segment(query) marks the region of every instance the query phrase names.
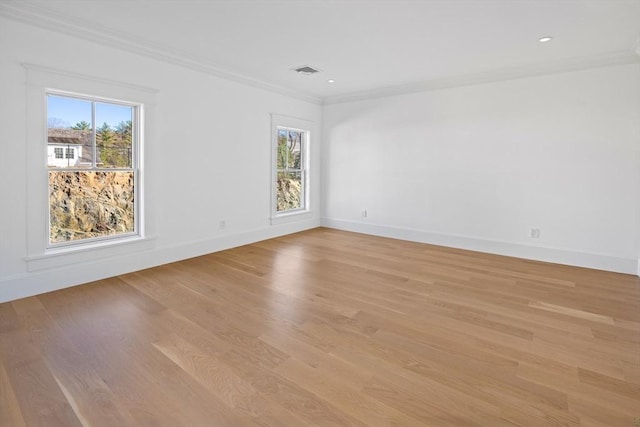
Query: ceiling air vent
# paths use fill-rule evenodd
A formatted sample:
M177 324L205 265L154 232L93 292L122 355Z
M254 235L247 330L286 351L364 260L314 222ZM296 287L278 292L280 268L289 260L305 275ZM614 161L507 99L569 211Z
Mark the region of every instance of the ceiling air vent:
M316 73L320 72L320 70L307 65L291 69L299 74L306 75L312 75Z

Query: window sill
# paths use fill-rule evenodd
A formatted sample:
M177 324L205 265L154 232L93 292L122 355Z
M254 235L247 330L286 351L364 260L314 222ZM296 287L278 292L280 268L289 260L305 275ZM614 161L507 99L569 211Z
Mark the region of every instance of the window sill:
M54 268L76 263L89 262L120 255L133 253L152 248L154 244L155 237L147 237L134 236L126 238L118 239L111 241L104 241L91 243L68 247L63 247L46 249L43 254L32 255L25 258L28 271L36 271ZM122 247L125 247L131 250L126 250Z
M308 210L301 210L297 211L279 214L271 217L271 225L276 225L289 223L303 220L312 218L312 211Z

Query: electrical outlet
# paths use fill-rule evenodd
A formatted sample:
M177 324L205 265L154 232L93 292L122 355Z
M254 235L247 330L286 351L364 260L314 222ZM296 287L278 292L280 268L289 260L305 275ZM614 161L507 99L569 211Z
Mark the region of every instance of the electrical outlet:
M226 227L226 222L225 220L221 220L219 223L219 228L221 229L225 229Z
M366 209L362 211L362 217L365 218L368 216L367 210Z
M540 229L536 228L530 228L529 233L530 238L540 238Z

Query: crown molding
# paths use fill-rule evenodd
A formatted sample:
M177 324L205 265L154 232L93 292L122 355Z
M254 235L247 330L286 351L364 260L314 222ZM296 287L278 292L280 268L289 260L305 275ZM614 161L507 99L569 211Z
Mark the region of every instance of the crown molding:
M441 78L326 97L320 97L273 84L216 66L188 52L180 51L152 41L141 39L120 31L116 32L101 25L93 23L89 26L84 22L41 6L15 0L0 0L0 16L111 47L242 84L319 105L327 105L350 102L407 94L502 81L609 66L640 63L640 37L631 50L614 52L594 56L571 58L565 60L489 71Z
M322 104L322 98L276 85L213 65L202 59L197 57L190 53L174 49L152 41L141 39L120 31L116 32L101 25L93 23L89 27L85 22L59 13L41 6L13 0L5 0L0 3L0 16L56 32L65 34L114 48L154 59L253 87L320 105Z
M327 105L368 100L385 97L466 86L553 74L610 66L640 63L640 41L636 48L636 52L630 50L585 57L571 58L565 60L525 66L486 71L486 72L461 75L412 83L403 85L392 86L347 94L325 97L322 105Z

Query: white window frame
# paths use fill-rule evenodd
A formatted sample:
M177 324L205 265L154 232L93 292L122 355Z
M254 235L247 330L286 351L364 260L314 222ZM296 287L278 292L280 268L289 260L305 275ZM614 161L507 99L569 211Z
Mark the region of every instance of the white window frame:
M148 214L153 210L145 181L145 138L152 134L149 124L153 116L153 108L157 91L145 87L28 64L22 64L26 70L27 92L27 199L27 254L26 259L28 271L38 271L76 263L97 261L108 257L137 252L153 247L155 225ZM138 224L135 235L130 234L79 240L69 243L49 245L49 193L47 155L47 94L59 94L65 96L88 97L92 99L138 106L138 133L137 192L135 200Z
M47 101L49 95L86 101L92 103L92 122L95 122L95 103L102 103L123 106L132 108L133 115L132 120L132 165L128 168L97 167L95 156L96 151L95 131L93 135L93 146L94 160L92 166L87 168L70 167L49 169L49 172L117 172L122 171L134 173L134 228L132 232L113 235L101 236L84 239L53 243L50 239L50 201L47 219L47 228L48 238L47 248L70 247L84 245L102 241L128 239L142 236L138 209L142 205L139 201L140 187L138 180L140 175L139 159L140 155L139 149L142 133L142 113L145 105L134 102L122 100L118 100L85 94L72 93L51 89L46 90ZM74 159L74 147L65 147L65 159ZM48 144L46 131L44 137L44 144ZM98 125L93 123L94 129Z
M311 201L311 188L312 182L310 173L311 157L310 151L314 125L311 121L281 115L271 114L271 121L271 224L274 225L312 218ZM302 177L303 207L298 209L281 212L277 212L277 159L278 137L278 130L283 128L302 132L303 136L301 143L301 163Z

